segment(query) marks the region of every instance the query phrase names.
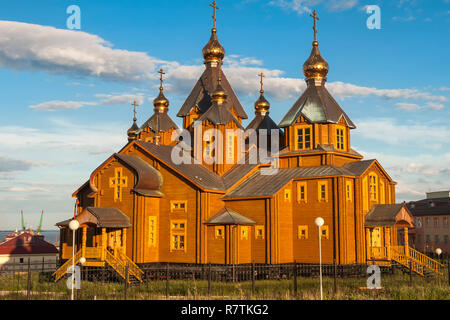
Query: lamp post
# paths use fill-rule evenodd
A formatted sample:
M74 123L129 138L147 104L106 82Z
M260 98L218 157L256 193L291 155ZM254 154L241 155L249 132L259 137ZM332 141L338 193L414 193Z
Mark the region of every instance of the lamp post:
M73 235L72 244L73 251L72 260L72 277L71 296L71 300L74 300L75 272L75 234L80 225L78 221L74 219L69 223L69 227L72 231Z
M322 278L322 263L321 244L321 227L324 223L324 219L320 217L319 217L315 219L315 223L318 227L319 245L319 263L320 281L320 299L323 300Z

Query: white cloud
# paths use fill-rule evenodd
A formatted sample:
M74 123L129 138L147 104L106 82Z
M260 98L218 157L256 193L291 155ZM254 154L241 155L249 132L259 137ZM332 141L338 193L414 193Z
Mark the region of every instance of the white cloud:
M441 103L432 102L428 102L424 105L420 105L412 103L399 102L401 103L396 103L395 105L398 109L406 111L414 111L426 109L438 110L442 110L445 106Z
M285 9L294 11L301 15L301 14L308 13L312 12L312 8L322 3L324 0L274 0L269 2L270 5L276 6ZM325 2L325 7L330 11L344 11L350 9L354 7L358 4L358 0L329 0Z
M140 105L144 102L144 98L142 94L122 94L118 95L106 94L96 94L95 97L97 98L101 98L104 100L99 101L98 104L103 105L129 105L134 101L135 101Z
M111 44L98 36L84 32L61 29L47 26L11 21L0 21L0 66L16 70L35 70L49 73L77 75L98 77L103 79L133 81L152 78L157 65L165 62L164 61L151 57L145 53L117 49L113 49Z
M92 102L72 101L66 101L54 100L52 101L44 102L36 105L32 105L28 107L31 109L41 111L52 111L64 109L70 109L68 110L78 109L82 107L90 105L90 106L95 105L97 104Z

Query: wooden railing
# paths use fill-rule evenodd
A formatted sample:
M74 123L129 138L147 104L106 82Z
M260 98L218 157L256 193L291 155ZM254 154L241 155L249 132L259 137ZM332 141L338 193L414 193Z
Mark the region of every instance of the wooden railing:
M105 261L119 274L122 278L126 279L126 268L123 264L121 260L118 259L107 250L106 249L105 257Z
M85 258L88 259L100 259L101 255L101 249L100 249L96 247L86 247L85 250Z
M390 256L391 260L395 261L400 264L423 276L427 270L435 273L439 275L443 275L442 269L443 265L437 261L432 259L420 252L410 247L400 246L390 246L390 255L388 253L388 247L369 247L369 259L386 259Z
M72 257L68 260L59 268L51 275L55 276L55 280L54 281L56 282L67 273L67 270L71 265L76 264L74 265L78 264L82 256L82 251L80 250L75 254L74 259L75 257L74 262L73 264L73 257Z
M138 280L142 282L141 276L145 273L132 261L132 260L121 251L119 249L119 256L125 266L128 264L129 270L129 272L135 276Z
M441 268L445 266L435 260L430 258L424 254L410 247L409 248L409 257L415 262L420 263L423 267L428 269L440 275L443 275Z

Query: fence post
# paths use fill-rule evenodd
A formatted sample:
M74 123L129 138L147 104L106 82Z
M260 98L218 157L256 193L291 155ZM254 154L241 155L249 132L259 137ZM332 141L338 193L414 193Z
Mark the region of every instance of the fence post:
M338 293L337 292L337 265L335 257L334 260L334 271L333 269L334 273L334 294Z
M31 282L31 269L30 258L28 258L28 267L27 284L27 300L30 300Z
M124 300L127 300L127 294L129 278L129 265L127 262L125 270L125 276L124 293Z
M211 271L211 264L209 261L208 266L208 296L212 295L211 294L211 276L212 278Z
M166 298L170 297L169 296L169 262L167 262L166 267Z
M252 287L252 296L256 295L255 294L255 265L254 261L252 261L251 268Z
M298 289L297 274L297 263L295 259L294 262L294 293L296 297L298 293Z
M42 273L44 273L45 258L43 255L42 260Z

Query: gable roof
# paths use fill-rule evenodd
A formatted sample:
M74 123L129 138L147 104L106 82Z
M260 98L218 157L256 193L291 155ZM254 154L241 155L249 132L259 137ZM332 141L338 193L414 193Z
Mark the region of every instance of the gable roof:
M344 167L348 170L354 173L355 175L360 176L377 160L373 159L369 159L371 160L366 160L350 162L345 164Z
M230 110L230 103L226 100L223 105L220 105L215 102L213 102L210 108L197 119L197 121L202 122L206 120L212 121L211 122L216 125L224 124L223 125L233 122L238 126L236 127L243 129L242 125L240 123Z
M256 224L256 222L242 215L231 209L224 207L216 214L203 223L207 225L251 225Z
M389 226L410 227L414 227L412 215L409 211L404 203L398 204L375 204L367 214L365 218L365 227Z
M0 255L12 255L16 254L20 255L29 254L57 254L58 252L57 248L52 244L44 240L44 237L40 235L36 235L29 232L25 232L15 236L17 237L10 238L0 244Z
M75 218L80 224L93 224L100 228L127 228L131 227L129 219L121 210L117 208L99 207L88 207ZM56 224L56 226L64 227L68 227L70 222L74 219L69 219L63 221Z
M280 128L290 126L302 115L311 123L338 123L343 117L347 124L351 129L356 128L355 124L354 124L328 91L323 83L322 85L316 85L312 82L309 82L307 87L304 92L287 113L278 125Z
M255 117L246 128L246 130L251 129L257 130L262 129L271 130L274 129L279 129L277 125L271 118L268 113L264 115L259 114L261 113L256 113ZM282 132L280 129L280 133ZM270 133L270 131L269 130L269 135Z
M140 128L140 130L142 130L148 127L148 128L154 132L165 132L171 129L178 129L178 127L168 114L167 112L155 112Z
M212 103L210 95L213 93L217 85L219 72L221 76L221 83L227 95L231 106L233 106L239 117L246 120L248 117L226 77L224 73L220 67L215 68L211 67L207 67L197 82L186 100L178 112L177 116L182 117L187 116L192 109L197 106L203 114L210 108Z

